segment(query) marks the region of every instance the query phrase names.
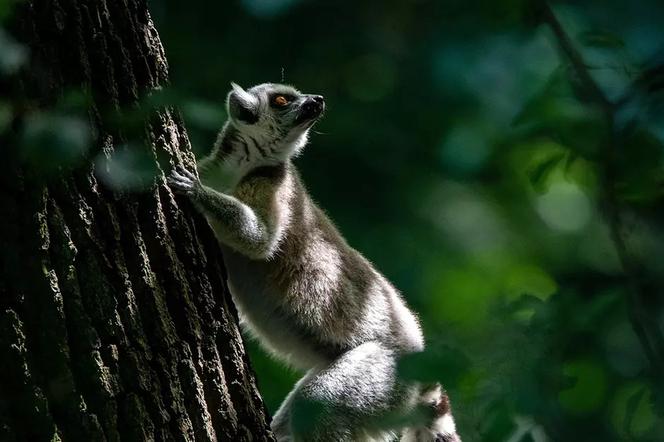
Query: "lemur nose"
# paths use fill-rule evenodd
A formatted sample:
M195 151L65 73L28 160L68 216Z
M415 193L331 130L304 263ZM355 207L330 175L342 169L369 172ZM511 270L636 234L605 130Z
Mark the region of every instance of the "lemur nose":
M306 116L306 118L311 118L318 117L322 113L325 108L325 102L323 97L319 95L307 95L305 100L301 107L302 110L302 114Z

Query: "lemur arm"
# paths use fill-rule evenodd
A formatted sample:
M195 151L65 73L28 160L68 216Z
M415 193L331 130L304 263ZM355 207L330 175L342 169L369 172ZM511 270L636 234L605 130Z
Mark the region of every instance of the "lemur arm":
M168 180L171 187L179 193L186 194L191 200L206 216L220 241L245 255L255 259L266 259L273 253L276 243L276 227L277 223L270 219L268 201L260 201L253 207L233 196L222 193L202 184L196 176L183 168L174 170Z

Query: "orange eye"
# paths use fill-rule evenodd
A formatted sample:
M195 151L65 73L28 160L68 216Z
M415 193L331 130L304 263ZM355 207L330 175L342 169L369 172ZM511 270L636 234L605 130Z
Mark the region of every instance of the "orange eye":
M286 106L289 102L287 98L282 95L277 95L273 100L274 104L281 107Z

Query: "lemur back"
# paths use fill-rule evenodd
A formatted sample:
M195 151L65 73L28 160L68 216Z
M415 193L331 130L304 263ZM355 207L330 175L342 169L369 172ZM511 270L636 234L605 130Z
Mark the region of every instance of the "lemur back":
M198 163L200 182L193 173L182 170L173 172L170 182L175 189L188 195L209 221L223 249L231 292L245 326L269 351L293 366L306 372L274 417L272 427L279 441L392 440L400 435L402 440L425 441L459 441L450 412L446 395L440 388L400 382L396 375L396 361L400 355L423 350L424 342L418 321L393 286L358 252L350 247L327 216L310 198L291 160L306 144L309 129L324 111L324 100L319 96L302 94L288 85L262 84L246 91L235 85L228 98L229 121L222 130L210 155ZM395 415L421 417L413 428L385 427L383 417ZM320 405L312 423L301 425L301 410L312 403Z

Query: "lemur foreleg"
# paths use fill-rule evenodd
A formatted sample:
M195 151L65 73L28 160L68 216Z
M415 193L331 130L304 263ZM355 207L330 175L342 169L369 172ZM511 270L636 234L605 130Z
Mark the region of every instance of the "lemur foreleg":
M196 206L207 218L221 241L237 250L250 256L262 257L269 251L271 238L267 224L254 209L233 196L219 192L202 184L197 176L182 167L177 167L168 179L169 186L179 193L187 195Z

